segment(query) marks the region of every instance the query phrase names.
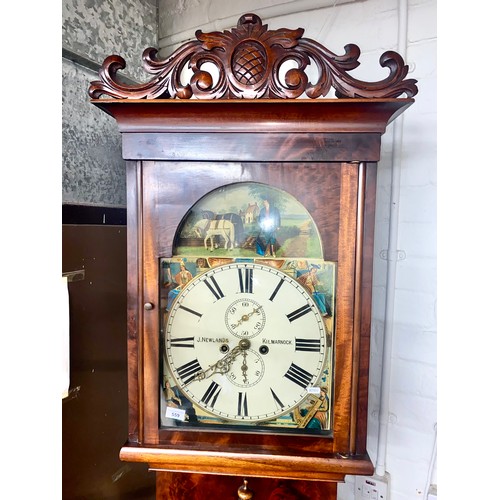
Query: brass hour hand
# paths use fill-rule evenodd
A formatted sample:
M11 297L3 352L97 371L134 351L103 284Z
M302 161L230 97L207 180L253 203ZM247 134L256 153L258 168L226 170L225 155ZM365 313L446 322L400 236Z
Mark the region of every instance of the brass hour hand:
M241 353L249 349L250 345L250 341L247 339L241 339L238 344L223 357L214 364L209 366L208 368L202 371L197 372L189 383L193 381L200 381L217 373L221 374L225 374L229 371L232 364L236 357Z

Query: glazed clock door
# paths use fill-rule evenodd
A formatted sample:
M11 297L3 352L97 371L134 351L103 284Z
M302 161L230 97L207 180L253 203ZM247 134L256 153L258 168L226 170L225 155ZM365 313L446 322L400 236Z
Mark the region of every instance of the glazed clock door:
M329 454L337 441L339 448L347 446L349 428L345 423L345 400L335 400L335 392L340 383L350 379L348 370L336 372L336 365L344 366L351 353L335 352L335 324L346 319L346 314L336 317L337 274L343 272L342 266L337 268L339 238L345 238L339 228L342 210L348 210L354 218L356 199L352 196L357 188L357 165L319 163L303 165L274 164L141 162L144 274L143 286L144 302L154 304L155 314L144 313L144 352L148 353L144 399L144 441L154 444L172 439L172 432L182 441L216 443L227 429L242 433L242 443L254 432L253 442L269 440L261 435L264 430L280 440L280 431L299 435L302 441L287 441L287 447ZM258 222L243 221L243 238L232 247L221 238L213 243L199 235L196 242L191 241L200 222L199 218L211 205L197 211L200 200L225 194L228 205L224 209L243 214L243 202L234 202L233 189L246 189L254 198L244 200L246 205L258 204L261 211L266 207L258 189L286 194L288 202L282 203L281 226L273 253L269 246L260 253L256 242L248 246ZM305 277L318 271L324 286L322 290L308 290ZM349 189L350 205L341 208L341 193ZM313 182L328 174L332 184ZM346 329L339 333L348 340L350 332ZM294 203L301 206L306 215L302 216ZM204 435L189 430L205 430Z

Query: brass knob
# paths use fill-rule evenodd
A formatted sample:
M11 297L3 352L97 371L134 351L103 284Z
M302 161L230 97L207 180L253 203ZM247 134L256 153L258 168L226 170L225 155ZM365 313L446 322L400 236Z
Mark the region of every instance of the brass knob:
M154 306L152 303L148 302L144 304L144 309L147 310L151 310L155 307Z
M238 499L241 500L249 500L253 499L253 492L247 488L248 481L245 478L243 481L243 485L238 488Z

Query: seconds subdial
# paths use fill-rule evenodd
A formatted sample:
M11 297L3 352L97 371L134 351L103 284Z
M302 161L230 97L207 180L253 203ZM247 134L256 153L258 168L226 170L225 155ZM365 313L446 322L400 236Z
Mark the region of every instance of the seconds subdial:
M227 309L225 315L225 322L228 329L232 334L240 338L252 338L261 333L265 325L266 320L266 316L261 304L252 299L242 298L233 302Z
M226 374L226 376L231 383L239 387L250 387L255 385L264 377L265 367L262 357L258 353L251 349L243 350L241 355L230 367L230 368Z

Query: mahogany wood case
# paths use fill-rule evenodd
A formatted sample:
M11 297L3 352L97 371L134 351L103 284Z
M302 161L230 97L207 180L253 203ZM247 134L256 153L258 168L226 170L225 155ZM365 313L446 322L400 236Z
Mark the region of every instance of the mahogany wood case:
M381 138L388 124L411 105L417 90L415 80L405 79L408 69L397 52L384 53L379 62L389 69L389 76L381 82L361 82L347 73L358 65L359 48L348 44L340 57L303 35L303 29L270 31L255 14L245 14L231 31L208 33L196 32L196 39L185 44L166 60L158 60L154 49L147 49L143 56L145 69L154 76L150 82L129 87L120 83L116 73L126 65L120 56L109 56L102 65L99 80L90 84L91 102L115 118L123 139L123 156L127 161L129 436L119 455L125 461L146 462L152 470L309 481L339 482L348 474L372 475L374 469L366 451L366 443L376 180ZM322 242L323 258L337 263L333 364L335 373L331 434L324 436L161 427L159 414L160 370L159 258L172 257L175 236L186 214L197 201L215 189L238 182L257 182L288 192L303 205L317 225ZM304 69L313 61L320 76L311 84ZM182 83L181 71L188 63L193 74L188 84ZM218 69L217 79L202 68L208 61ZM292 61L295 65L282 77L279 71L285 61ZM333 87L336 98L324 98Z

